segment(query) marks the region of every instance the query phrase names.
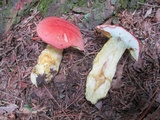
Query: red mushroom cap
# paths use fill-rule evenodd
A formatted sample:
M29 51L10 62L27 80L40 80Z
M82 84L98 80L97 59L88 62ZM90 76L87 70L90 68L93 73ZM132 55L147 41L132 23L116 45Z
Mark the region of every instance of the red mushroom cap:
M70 47L70 46L75 47L81 50L84 50L84 45L81 33L79 29L74 25L68 21L65 20L60 18L54 17L50 17L43 19L37 26L37 33L40 38L45 42L59 49L62 49Z

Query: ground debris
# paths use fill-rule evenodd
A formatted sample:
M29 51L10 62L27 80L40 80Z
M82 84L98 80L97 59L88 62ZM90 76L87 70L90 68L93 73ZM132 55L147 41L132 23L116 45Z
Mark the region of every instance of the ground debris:
M36 26L42 18L40 14L35 11L30 16L26 16L19 24L15 25L13 29L8 32L7 36L0 41L0 94L0 99L8 103L17 105L10 117L14 116L18 119L60 119L75 119L98 120L102 119L115 120L138 120L143 119L148 120L153 117L158 119L160 100L159 101L160 79L160 33L159 35L160 25L155 19L156 12L159 8L154 7L155 3L148 2L147 5L142 3L141 9L131 12L126 10L118 12L118 20L117 24L124 27L136 36L140 41L141 50L138 62L134 62L131 57L129 57L127 51L121 59L117 68L117 72L114 78L115 83L113 85L107 96L102 100L100 100L96 106L93 105L86 100L84 95L85 91L85 84L87 76L92 66L92 62L95 57L107 40L107 38L102 36L96 32L86 29L81 29L85 43L85 52L80 52L72 48L69 48L64 51L63 57L59 73L51 83L38 88L32 85L30 78L30 73L33 67L36 65L38 56L45 47L47 45L38 39L36 32ZM149 10L151 6L153 10ZM3 119L6 119L5 115Z
M11 114L14 110L18 108L18 106L14 104L12 104L5 106L1 106L0 109L0 113L1 115L6 114Z

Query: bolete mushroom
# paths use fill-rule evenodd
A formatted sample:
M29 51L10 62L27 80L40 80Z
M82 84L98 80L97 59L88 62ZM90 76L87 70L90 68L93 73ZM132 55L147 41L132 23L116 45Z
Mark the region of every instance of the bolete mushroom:
M67 48L71 46L72 47L78 48L80 50L84 50L84 45L81 33L79 29L74 25L68 21L57 17L50 17L43 19L37 26L37 33L40 38L45 42L48 43L47 47L41 53L38 59L38 63L37 64L33 69L31 73L31 80L34 85L38 86L45 82L46 83L50 82L52 78L56 75L59 69L60 61L61 63L63 49Z
M138 60L139 52L139 43L138 41L133 35L123 28L119 26L111 25L101 25L96 27L97 31L101 32L104 35L110 38L105 44L95 58L93 62L92 70L90 72L87 77L86 88L86 90L85 95L87 100L94 104L99 100L105 97L107 94L111 86L112 80L116 71L116 67L118 63L119 60L123 54L126 49L128 49L135 60Z

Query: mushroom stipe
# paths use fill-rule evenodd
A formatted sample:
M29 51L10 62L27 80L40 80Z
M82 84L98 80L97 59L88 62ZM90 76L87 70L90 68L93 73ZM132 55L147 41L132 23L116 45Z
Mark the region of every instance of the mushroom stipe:
M121 27L112 25L101 25L96 27L97 31L101 32L104 35L110 38L105 44L99 53L98 53L93 62L92 70L90 72L87 77L86 87L86 91L85 93L86 99L92 103L93 104L97 103L97 101L105 97L107 94L111 86L112 80L116 71L116 67L118 63L119 60L123 54L126 49L128 49L135 60L138 60L139 50L139 44L137 39L131 34L127 31Z

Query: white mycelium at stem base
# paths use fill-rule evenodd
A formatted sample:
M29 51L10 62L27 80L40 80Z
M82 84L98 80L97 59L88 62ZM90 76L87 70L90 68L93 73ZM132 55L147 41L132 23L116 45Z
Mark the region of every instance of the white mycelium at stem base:
M100 99L105 97L109 90L111 86L112 79L116 71L116 67L119 60L126 49L127 47L125 43L119 38L111 38L103 47L100 52L99 52L94 60L92 70L89 74L87 78L86 89L86 94L85 92L86 98L86 99L90 101L90 102L94 104Z

